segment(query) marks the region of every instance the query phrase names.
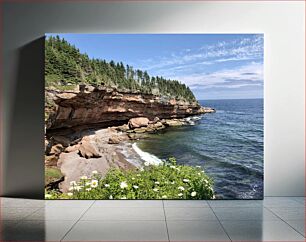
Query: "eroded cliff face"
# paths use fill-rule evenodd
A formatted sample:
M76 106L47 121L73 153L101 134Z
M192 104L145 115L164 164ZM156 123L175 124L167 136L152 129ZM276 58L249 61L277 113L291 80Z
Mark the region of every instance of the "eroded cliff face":
M99 125L103 127L118 125L128 122L129 119L136 117L146 117L152 120L156 117L162 119L181 118L202 113L206 111L196 102L191 103L183 101L178 101L174 99L167 100L158 96L147 94L125 92L121 92L112 88L86 86L78 88L79 90L70 91L46 90L45 94L46 98L46 111L48 117L46 121L46 129L51 130L85 125L90 126Z

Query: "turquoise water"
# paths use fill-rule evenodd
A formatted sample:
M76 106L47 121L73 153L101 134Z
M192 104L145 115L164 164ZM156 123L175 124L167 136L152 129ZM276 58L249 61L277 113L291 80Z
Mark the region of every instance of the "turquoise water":
M211 114L206 114L201 116L194 126L188 126L168 128L156 134L152 134L149 139L141 140L137 144L140 149L156 156L161 159L165 159L171 156L177 157L177 163L196 166L199 165L213 178L215 183L214 188L218 198L225 199L261 199L263 196L263 99L247 99L243 100L218 100L200 101L201 105L215 108L218 112Z

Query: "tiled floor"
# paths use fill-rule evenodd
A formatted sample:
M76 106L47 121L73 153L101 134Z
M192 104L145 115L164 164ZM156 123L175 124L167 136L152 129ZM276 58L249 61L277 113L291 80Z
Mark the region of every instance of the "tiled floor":
M97 201L45 201L7 198L1 198L1 240L52 241L305 241L305 197L267 197L262 201L247 200L233 201Z

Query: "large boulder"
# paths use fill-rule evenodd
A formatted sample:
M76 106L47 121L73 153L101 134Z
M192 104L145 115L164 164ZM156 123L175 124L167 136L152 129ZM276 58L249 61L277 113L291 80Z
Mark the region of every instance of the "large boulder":
M128 124L131 129L140 128L140 127L144 127L148 126L149 122L149 119L145 117L136 117L138 118L133 118L129 120Z
M91 158L98 158L102 156L99 153L96 149L95 145L91 143L90 139L86 137L84 137L81 142L79 146L79 154L80 156L88 159Z

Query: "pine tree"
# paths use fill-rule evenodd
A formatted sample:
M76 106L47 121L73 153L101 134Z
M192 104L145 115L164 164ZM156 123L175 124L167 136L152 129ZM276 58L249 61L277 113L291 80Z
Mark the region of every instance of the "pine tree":
M167 98L173 98L191 101L197 101L189 87L184 84L182 84L177 80L169 80L159 76L154 77L150 77L147 71L138 70L134 70L132 66L128 65L125 66L121 61L117 63L112 60L109 62L99 59L90 59L88 55L80 53L80 50L63 39L60 39L59 36L53 37L51 36L45 40L45 73L46 85L60 87L61 85L85 83L89 83L93 85L101 85L134 91L140 91L144 93L152 94L166 97Z

